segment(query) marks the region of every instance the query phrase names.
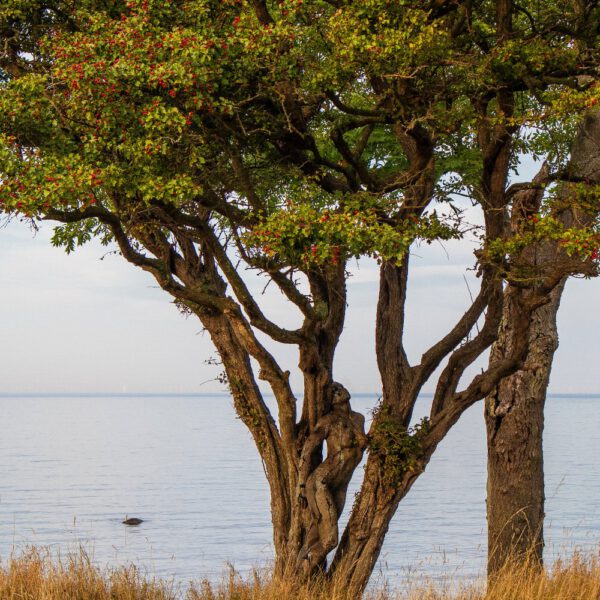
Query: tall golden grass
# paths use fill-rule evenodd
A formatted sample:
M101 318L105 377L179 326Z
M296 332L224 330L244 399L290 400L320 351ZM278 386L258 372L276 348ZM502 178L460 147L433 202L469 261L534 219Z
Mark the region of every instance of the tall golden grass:
M190 584L188 588L179 588L172 582L150 578L133 566L104 571L93 564L88 555L83 551L64 558L54 557L48 552L36 549L30 549L0 565L0 600L277 600L357 600L346 595L341 586L318 584L297 589L291 581L274 580L256 573L248 579L242 579L233 572L218 586L205 581ZM385 590L366 593L367 600L600 600L600 562L598 558L576 555L567 562L557 562L548 573L524 564L516 564L506 569L486 591L484 583L463 586L458 582L451 583L448 589L438 589L430 585L404 593Z

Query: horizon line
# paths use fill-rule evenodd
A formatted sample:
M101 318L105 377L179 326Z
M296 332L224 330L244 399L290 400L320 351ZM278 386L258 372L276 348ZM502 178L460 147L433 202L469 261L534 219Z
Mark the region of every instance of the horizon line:
M33 398L37 397L41 398L45 397L49 398L64 397L78 398L91 397L130 397L134 398L145 397L155 398L162 397L201 397L220 396L229 397L231 394L225 391L205 392L176 392L172 391L160 392L145 392L141 391L127 392L102 392L98 391L56 392L0 392L0 398ZM579 397L600 398L600 392L548 392L546 397ZM355 392L351 397L373 397L382 396L381 392L372 391L374 392ZM433 397L433 392L424 392L419 394L419 397ZM273 397L273 392L263 392L263 396L269 397Z

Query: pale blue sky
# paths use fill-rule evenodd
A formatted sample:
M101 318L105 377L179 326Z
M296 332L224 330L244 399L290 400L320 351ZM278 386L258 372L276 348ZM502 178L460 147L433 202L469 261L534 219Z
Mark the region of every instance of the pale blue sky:
M0 231L0 320L2 327L0 350L1 377L0 392L209 392L221 390L220 384L208 381L215 377L219 369L203 364L213 353L210 341L197 320L181 316L166 294L159 289L151 277L94 242L69 256L49 244L50 226L46 225L36 236L23 224L14 222ZM417 247L413 252L407 318L408 349L413 360L450 326L468 303L468 292L463 274L472 261L470 245L463 243ZM559 316L560 344L552 374L551 392L600 392L597 373L600 352L597 310L600 281L571 280L567 286ZM363 261L350 280L348 318L337 357L335 377L354 392L376 392L380 388L373 350L377 268L373 262ZM264 300L269 316L290 321L289 307L268 296ZM296 373L297 358L292 348L276 349L286 368ZM474 292L477 285L469 274Z

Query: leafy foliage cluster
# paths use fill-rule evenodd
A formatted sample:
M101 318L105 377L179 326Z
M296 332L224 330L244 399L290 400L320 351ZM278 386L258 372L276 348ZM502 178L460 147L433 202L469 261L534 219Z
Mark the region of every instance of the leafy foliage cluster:
M419 239L429 242L436 239L447 240L461 238L461 225L458 218L454 224L440 220L435 212L419 219L415 216L401 221L394 219L394 211L385 205L390 202L378 202L366 194L350 196L347 201L341 200L337 207L320 206L316 203L294 203L288 200L285 210L276 210L269 216L260 220L259 225L246 236L247 244L263 255L290 265L321 265L329 262L334 265L346 262L350 257L371 256L378 260L393 260L401 262L412 244Z
M481 158L474 152L481 101L498 86L536 87L535 97L521 89L522 101L507 115L491 99L485 115L489 126L521 129L520 150L530 150L541 143L540 153L549 154L551 127L598 101L597 85L558 86L544 80L558 72L589 73L593 49L566 44L561 30L540 36L526 15L534 11L540 23L566 22L570 12L536 5L516 15L520 36L498 43L488 22L493 8L437 15L434 6L377 0L343 5L326 1L272 3L265 22L249 2L178 1L167 4L153 0L113 1L104 6L88 0L68 9L67 26L60 26L61 10L45 10L46 30L35 49L36 60L45 67L6 82L0 101L2 206L36 218L52 208L84 210L98 204L133 220L153 203L169 204L193 213L198 198L216 193L232 206L246 210L234 227L250 227L255 233L248 238L298 266L363 254L400 258L414 238L449 238L453 228L427 218L411 229L407 223L422 216L422 210L398 210L398 192L411 182L406 151L398 147L394 123L433 130L436 153L436 197L451 202L453 192L467 192L477 199ZM348 215L323 221L310 215L339 204L338 192L355 195L364 191L375 199L364 202L355 198L341 213L359 210L361 227ZM286 205L285 191L294 178L306 186L320 189ZM26 17L28 3L12 1L1 15L11 22ZM470 20L464 32L456 35L446 22L456 17L456 28ZM80 241L88 236L74 225L68 231ZM297 164L292 169L281 166L281 156ZM378 222L369 224L370 211L376 206ZM297 158L291 156L291 142L301 149ZM306 236L301 221L312 223ZM231 228L231 214L220 225ZM67 243L65 231L55 239ZM278 215L268 209L275 200Z
M370 441L370 451L381 462L383 476L387 483L398 484L407 472L414 472L423 468L422 456L423 448L423 442L430 430L430 423L428 418L424 417L412 427L406 427L398 418L393 416L388 407L381 405L373 412L375 426L371 432Z

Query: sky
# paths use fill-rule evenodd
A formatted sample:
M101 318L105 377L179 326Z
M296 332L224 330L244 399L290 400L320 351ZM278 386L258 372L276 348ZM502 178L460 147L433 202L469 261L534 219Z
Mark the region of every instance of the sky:
M50 244L51 226L47 223L35 235L25 224L14 221L0 230L0 325L0 393L208 393L225 390L215 379L220 369L205 362L215 355L209 338L195 318L181 315L167 294L160 290L150 275L126 263L122 258L94 242L69 255ZM463 312L469 300L469 291L477 293L477 281L468 269L473 265L472 247L468 243L456 242L412 248L407 315L407 346L410 358L415 362L426 347L442 335ZM564 293L559 318L560 345L553 368L549 391L556 393L600 393L596 369L600 358L598 304L600 280L570 280ZM367 259L351 266L347 320L337 355L334 376L353 393L381 391L374 353L374 317L377 294L377 264ZM267 316L291 324L298 321L291 308L268 291L261 299ZM277 347L272 350L291 373L293 387L300 390L295 349L290 347ZM254 281L251 287L260 295L264 282Z

